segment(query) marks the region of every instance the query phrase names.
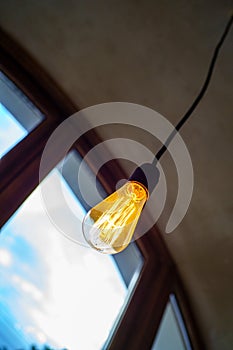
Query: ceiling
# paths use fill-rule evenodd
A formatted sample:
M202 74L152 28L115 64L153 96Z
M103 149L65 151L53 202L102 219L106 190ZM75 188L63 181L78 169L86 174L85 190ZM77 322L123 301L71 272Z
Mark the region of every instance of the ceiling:
M232 6L231 1L201 1L197 0L155 1L88 1L62 0L54 1L9 0L0 2L0 20L2 27L18 41L44 68L70 97L81 108L105 102L122 101L135 103L152 108L167 118L174 125L187 109L197 94L204 79L215 46L229 17ZM193 118L183 127L181 134L190 152L194 171L194 188L192 200L184 220L172 234L163 234L164 239L177 265L191 300L193 310L200 326L207 350L229 350L233 343L233 274L232 183L233 168L232 159L233 103L232 94L233 30L231 30L219 57L211 84L205 97L193 114ZM168 190L166 206L158 222L162 233L177 194L177 177L175 168L170 156L166 153L160 162L166 175ZM159 147L159 142L149 135L129 127L116 126L115 128L102 127L97 130L103 138L113 137L115 132L126 137L130 136L153 151ZM122 162L123 167L128 167L127 162Z

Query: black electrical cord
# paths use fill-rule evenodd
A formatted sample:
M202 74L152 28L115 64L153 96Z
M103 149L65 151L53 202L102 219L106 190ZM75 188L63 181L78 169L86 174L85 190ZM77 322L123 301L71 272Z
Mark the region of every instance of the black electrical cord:
M159 159L160 159L167 149L169 145L177 133L189 118L203 97L209 85L215 65L219 52L229 31L233 21L233 15L232 15L229 20L223 33L214 51L213 57L212 57L206 78L202 87L199 93L194 101L183 117L181 119L175 127L174 129L167 139L164 144L159 150L155 156L153 163L154 164L156 164Z
M215 49L210 63L206 78L202 87L199 93L194 101L187 111L172 131L163 145L159 150L155 156L152 163L145 163L135 169L135 170L128 180L133 181L137 181L142 184L148 189L149 193L152 193L158 182L159 181L160 173L157 166L157 163L162 156L166 151L169 145L174 138L177 133L189 118L203 97L209 85L215 65L219 52L228 33L232 24L233 20L233 15L232 15L226 26L226 27Z

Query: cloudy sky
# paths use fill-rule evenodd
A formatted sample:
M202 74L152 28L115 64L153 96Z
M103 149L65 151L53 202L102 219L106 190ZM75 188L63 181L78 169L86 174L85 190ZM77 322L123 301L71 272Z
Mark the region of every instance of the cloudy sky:
M122 306L127 292L119 272L112 258L93 251L92 249L81 246L72 242L60 233L51 222L45 211L39 187L37 188L19 209L3 229L0 236L0 347L5 346L13 350L23 346L27 350L30 344L47 344L57 349L66 348L70 350L94 350L101 349ZM54 170L45 181L53 181L59 177L61 181L66 200L76 207L81 220L85 213L80 204L58 171ZM56 202L57 209L62 212L61 204Z

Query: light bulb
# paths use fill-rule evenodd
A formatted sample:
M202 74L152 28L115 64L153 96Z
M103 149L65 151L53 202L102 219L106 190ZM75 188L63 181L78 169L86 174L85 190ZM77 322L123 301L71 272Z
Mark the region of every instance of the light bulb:
M109 196L90 210L86 215L83 222L83 233L86 240L91 247L103 253L110 254L118 253L127 247L130 242L133 235L142 210L149 196L146 187L139 182L135 181L128 181L118 190Z

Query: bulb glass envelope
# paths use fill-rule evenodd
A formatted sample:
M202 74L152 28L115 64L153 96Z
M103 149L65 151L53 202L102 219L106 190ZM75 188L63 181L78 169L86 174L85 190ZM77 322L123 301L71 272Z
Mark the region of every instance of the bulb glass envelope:
M91 247L103 253L110 254L118 253L127 247L131 240L142 210L149 196L148 191L141 183L134 181L129 181L118 190L109 196L90 210L86 215L83 222L83 233L86 240Z

